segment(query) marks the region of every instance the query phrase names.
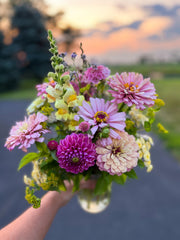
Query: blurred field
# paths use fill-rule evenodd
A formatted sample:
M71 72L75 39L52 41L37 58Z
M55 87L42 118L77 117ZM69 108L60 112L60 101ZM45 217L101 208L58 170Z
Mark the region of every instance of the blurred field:
M157 120L161 122L169 131L169 134L160 134L161 138L164 140L165 144L172 152L176 158L180 160L180 99L180 95L179 91L180 87L180 64L147 64L143 65L137 64L139 65L117 66L110 66L113 75L116 72L129 71L133 71L142 73L145 77L150 75L153 82L154 83L160 98L164 100L166 104L157 115ZM25 80L21 85L19 90L14 91L0 94L0 100L30 99L34 99L36 95L36 91L35 87L36 81L34 80ZM156 133L156 129L154 126L154 130Z
M152 64L141 64L129 65L113 66L109 67L111 68L112 75L113 74L117 72L138 72L143 74L143 76L148 77L150 76L153 79L155 79L158 74L158 78L160 75L162 79L164 76L165 78L170 77L179 77L180 75L180 63L154 63Z
M179 159L180 161L180 107L180 78L172 78L168 79L160 80L155 80L153 81L155 85L160 98L164 100L166 104L157 115L157 119L162 122L165 127L169 130L169 134L160 134L160 135L164 140L167 147L171 149L175 157Z

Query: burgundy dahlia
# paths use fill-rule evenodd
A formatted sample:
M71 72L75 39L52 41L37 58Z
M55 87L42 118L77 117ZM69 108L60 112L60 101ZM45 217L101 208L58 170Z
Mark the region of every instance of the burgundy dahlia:
M68 173L69 172L76 174L81 173L86 170L90 167L95 165L96 155L96 148L95 144L92 143L92 141L87 135L83 134L78 134L72 133L71 135L67 135L65 139L61 140L57 148L57 156L59 164L60 167L65 169Z
M52 140L48 142L47 147L48 147L50 151L56 150L58 145L58 142L54 140Z

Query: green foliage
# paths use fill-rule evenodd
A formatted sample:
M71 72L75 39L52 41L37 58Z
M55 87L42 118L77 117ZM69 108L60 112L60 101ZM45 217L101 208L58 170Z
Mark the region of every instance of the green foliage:
M49 154L49 150L46 144L47 143L41 142L43 143L39 142L34 143L36 144L36 146L40 153L40 155L45 156L43 155Z
M79 190L80 184L81 179L82 181L83 175L79 174L78 174L76 175L72 178L73 182L73 192L75 192Z
M19 164L18 170L19 170L26 165L31 162L34 161L38 160L40 157L39 153L31 152L33 153L29 153L24 156L21 160Z
M95 191L94 190L95 195L100 195L106 192L111 184L112 182L112 176L110 175L106 172L101 172L101 176L98 179L96 184Z
M125 184L127 179L127 175L123 174L119 176L117 175L112 176L113 181L119 184L124 185Z
M138 161L138 165L140 168L144 168L145 166L143 160L139 159Z
M131 169L131 171L125 173L125 176L126 174L129 178L136 179L138 178L135 171L133 170L135 169Z
M144 128L146 132L150 132L151 130L151 123L149 121L145 121L144 126Z

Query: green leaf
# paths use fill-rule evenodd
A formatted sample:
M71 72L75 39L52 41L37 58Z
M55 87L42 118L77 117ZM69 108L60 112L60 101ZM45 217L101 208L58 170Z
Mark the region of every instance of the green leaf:
M120 175L122 176L114 175L113 177L113 181L119 184L124 185L127 179L127 176L124 174Z
M145 121L144 126L145 131L150 132L151 130L151 123L147 121Z
M46 160L42 161L41 165L40 163L40 168L44 170L52 169L59 166L59 165L54 159L50 158L49 158Z
M102 174L99 179L98 179L96 184L95 191L94 191L96 195L100 195L104 193L108 190L109 186L112 182L112 176L105 172L102 172Z
M79 175L75 175L73 179L73 184L74 182L73 187L73 192L75 192L79 190L80 182L83 177L81 174L77 174Z
M135 171L134 170L133 168L131 171L125 173L129 178L136 179L138 178Z
M47 146L44 142L40 143L41 142L36 142L36 146L39 151L39 152L44 153L49 153L49 150Z
M21 160L19 164L18 171L23 167L28 164L28 163L32 161L37 160L39 159L40 155L37 153L31 152L33 153L29 153L24 156Z
M51 155L52 158L58 162L58 159L56 155L56 150L52 151L50 151Z
M138 165L140 168L144 168L145 166L143 160L139 159L138 161Z

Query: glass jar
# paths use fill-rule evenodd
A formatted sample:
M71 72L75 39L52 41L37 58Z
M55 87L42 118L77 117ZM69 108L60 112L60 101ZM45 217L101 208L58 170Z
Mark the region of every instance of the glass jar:
M95 194L93 189L84 189L80 190L78 194L77 193L78 201L82 209L87 212L92 213L94 214L99 213L105 210L108 206L110 202L111 194L111 188L112 184L110 184L106 192L100 195L97 195Z

